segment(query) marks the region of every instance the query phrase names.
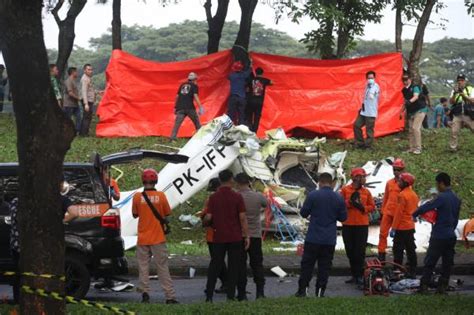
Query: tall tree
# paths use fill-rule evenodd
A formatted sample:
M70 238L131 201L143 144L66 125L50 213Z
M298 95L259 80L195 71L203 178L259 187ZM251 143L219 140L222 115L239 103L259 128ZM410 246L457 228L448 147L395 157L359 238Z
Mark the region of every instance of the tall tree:
M306 44L309 51L319 54L322 59L326 59L343 58L354 46L354 40L356 36L360 36L364 34L364 28L367 23L379 23L382 16L381 11L388 4L386 0L363 1L359 0L309 0L302 4L297 1L283 1L276 5L276 17L278 21L284 13L288 14L294 22L299 22L301 18L306 16L318 23L318 28L307 33L301 41Z
M239 5L241 9L241 17L238 34L233 47L232 50L235 60L240 60L244 62L244 63L248 63L248 51L250 39L252 22L253 14L259 0L239 0Z
M416 30L414 38L413 38L411 50L408 57L404 57L406 64L407 70L416 81L420 81L419 62L421 57L424 39L424 34L427 27L430 22L430 18L434 9L436 12L445 6L442 2L435 0L394 0L393 7L396 11L395 30L395 47L397 51L402 52L402 33L404 25L411 22L416 22Z
M225 21L228 9L229 0L218 0L218 6L216 12L214 16L212 14L212 0L206 0L204 6L208 25L208 29L207 33L208 35L207 54L218 52L219 48L220 40L222 35L222 31Z
M58 67L60 77L63 77L67 66L67 63L73 48L75 36L75 25L76 19L86 4L87 0L68 0L69 4L69 8L64 19L59 18L59 10L63 7L65 0L57 0L56 4L52 7L51 12L59 28L58 45L58 55L56 63ZM55 1L49 0L50 5Z
M112 49L117 49L121 50L122 48L121 26L121 0L113 0L112 9L113 13L112 26Z
M42 18L43 0L0 0L0 45L8 71L12 92L17 131L17 146L19 166L19 210L18 215L21 253L19 266L21 272L32 272L40 274L64 274L64 227L62 222L64 215L61 210L59 187L64 157L74 137L73 123L65 117L55 100L49 77L48 59L43 37ZM65 308L64 302L42 296L24 293L20 295L21 314L64 314ZM21 283L32 287L64 293L64 284L57 280L32 277L22 277Z

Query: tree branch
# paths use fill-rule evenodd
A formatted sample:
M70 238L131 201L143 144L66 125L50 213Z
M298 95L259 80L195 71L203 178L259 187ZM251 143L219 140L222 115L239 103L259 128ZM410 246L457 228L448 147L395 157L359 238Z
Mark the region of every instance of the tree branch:
M212 1L210 0L206 0L205 4L204 5L205 10L206 14L206 18L209 25L211 23L213 18L212 15L211 9L212 5Z
M58 0L57 4L54 7L51 11L52 14L58 26L63 22L59 17L58 12L62 7L64 3L64 0Z

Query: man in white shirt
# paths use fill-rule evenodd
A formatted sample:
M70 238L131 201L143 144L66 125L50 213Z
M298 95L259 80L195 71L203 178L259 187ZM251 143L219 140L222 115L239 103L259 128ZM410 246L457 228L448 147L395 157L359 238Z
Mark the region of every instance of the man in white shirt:
M93 69L90 64L85 64L83 68L84 73L80 81L81 85L81 94L80 96L82 100L83 110L83 115L80 136L89 136L90 122L91 124L92 117L94 110L94 106L96 99L96 92L92 82Z
M364 149L370 148L373 143L374 137L374 131L375 121L378 114L378 104L380 92L379 85L375 81L376 74L373 70L366 73L367 84L365 90L364 97L361 110L360 110L357 118L353 126L355 142L356 147ZM367 139L364 140L362 129L365 125L366 129Z

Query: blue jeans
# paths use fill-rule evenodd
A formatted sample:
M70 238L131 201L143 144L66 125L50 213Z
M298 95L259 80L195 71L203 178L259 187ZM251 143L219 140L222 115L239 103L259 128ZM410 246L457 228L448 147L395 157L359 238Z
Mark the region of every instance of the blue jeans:
M79 133L81 130L81 111L79 107L64 107L64 112L69 119L72 119L74 116L75 128L76 132Z

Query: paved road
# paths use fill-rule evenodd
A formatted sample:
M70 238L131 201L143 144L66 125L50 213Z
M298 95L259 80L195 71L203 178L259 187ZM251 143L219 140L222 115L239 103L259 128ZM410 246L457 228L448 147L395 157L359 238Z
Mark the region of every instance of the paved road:
M182 303L194 303L204 301L204 289L206 281L205 277L197 277L192 279L178 278L174 278L174 282L178 300ZM267 297L284 297L293 295L297 289L297 277L290 277L282 281L275 277L267 277L266 291L265 293ZM119 293L113 292L102 292L92 288L86 298L90 300L98 300L106 302L139 302L141 297L139 293L135 292L123 292ZM330 297L339 296L362 296L362 291L358 290L353 286L345 284L346 277L331 277L326 295ZM474 276L453 276L452 279L460 279L464 280L464 286L457 292L464 294L474 295ZM163 302L164 298L158 281L151 280L153 291L151 295L152 302L157 303ZM0 287L0 295L4 298L11 298L11 288L2 284ZM255 287L251 278L248 282L249 300L255 299ZM225 301L225 295L221 294L216 294L214 298L214 302ZM310 295L315 294L312 280ZM138 284L134 278L131 283Z

